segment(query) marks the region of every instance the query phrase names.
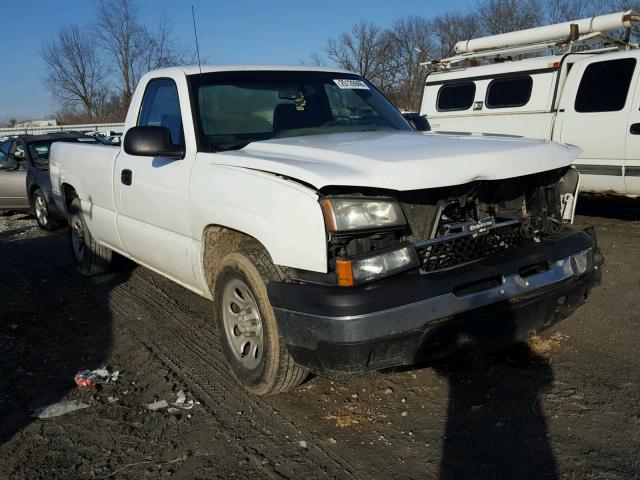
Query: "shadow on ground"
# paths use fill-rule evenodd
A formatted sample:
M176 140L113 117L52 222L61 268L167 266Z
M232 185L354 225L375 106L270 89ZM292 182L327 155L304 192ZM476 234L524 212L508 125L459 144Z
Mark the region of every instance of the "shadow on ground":
M103 365L111 348L111 316L108 303L110 289L129 278L130 268L119 273L89 280L82 278L75 270L70 247L66 236L55 234L26 237L12 235L16 232L0 233L0 377L0 401L3 419L0 423L0 445L11 439L33 420L32 414L35 409L60 401L74 388L74 373L83 368L96 368Z
M438 373L449 381L449 402L443 443L440 476L441 480L490 478L501 479L557 479L556 461L551 447L546 420L539 401L540 394L550 386L553 380L553 373L548 362L534 353L525 345L520 345L504 354L481 358L439 368Z
M523 309L506 304L488 311L484 315L452 319L456 324L453 337L447 337L447 324L436 328L432 337L422 346L421 358L427 358L434 349L439 330L443 330L441 338L448 338L447 343L456 345L455 349L446 348L445 360L421 362L421 366L431 365L442 378L446 379L449 387L449 395L440 466L439 480L486 479L525 479L550 480L558 478L557 466L540 398L553 384L553 371L547 359L534 352L523 340L532 336L539 318L547 318L554 310L553 303L544 307L533 302Z
M578 200L576 211L576 215L617 219L631 221L636 221L640 220L640 199L625 197L581 194Z

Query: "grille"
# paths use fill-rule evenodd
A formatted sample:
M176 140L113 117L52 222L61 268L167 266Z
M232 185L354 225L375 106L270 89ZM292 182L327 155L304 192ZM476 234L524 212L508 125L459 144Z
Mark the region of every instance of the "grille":
M430 272L455 266L497 254L519 245L526 238L521 235L520 223L513 223L508 225L494 227L484 234L475 236L471 234L437 238L425 244L417 246L417 252L424 270Z
M402 202L401 205L411 231L411 234L406 237L406 241L413 242L424 240L431 238L431 233L438 216L439 205L422 204Z

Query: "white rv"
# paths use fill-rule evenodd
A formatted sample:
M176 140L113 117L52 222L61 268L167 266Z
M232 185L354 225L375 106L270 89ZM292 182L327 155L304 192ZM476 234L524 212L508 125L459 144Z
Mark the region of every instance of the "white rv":
M603 33L614 29L628 29L640 21L640 14L628 11L565 23L465 41L456 43L456 56L426 65L429 69L420 114L426 115L433 131L510 135L552 140L579 146L584 151L573 163L581 174L581 191L634 195L640 195L640 49L628 42L608 36ZM540 56L515 61L510 58L533 53ZM492 63L477 66L481 59L491 59Z

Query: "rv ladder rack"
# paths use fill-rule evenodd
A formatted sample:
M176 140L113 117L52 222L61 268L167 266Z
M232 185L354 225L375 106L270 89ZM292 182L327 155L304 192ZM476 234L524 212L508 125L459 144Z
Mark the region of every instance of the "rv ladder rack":
M490 58L496 63L503 61L510 60L514 57L536 53L559 55L569 53L587 51L595 53L600 53L611 51L638 48L637 44L628 43L620 39L597 32L583 35L574 40L544 42L514 47L499 48L461 54L439 60L420 63L429 70L443 70L454 68L454 66L466 66L475 64L474 60Z
M456 43L454 48L456 55L447 58L420 63L430 70L450 69L455 66L479 65L479 60L491 58L495 62L510 60L516 57L535 53L546 54L562 54L587 51L594 53L615 50L626 50L639 47L629 42L632 28L640 24L640 14L632 10L624 11L523 30L460 41ZM623 40L603 33L609 31L625 29L626 34Z

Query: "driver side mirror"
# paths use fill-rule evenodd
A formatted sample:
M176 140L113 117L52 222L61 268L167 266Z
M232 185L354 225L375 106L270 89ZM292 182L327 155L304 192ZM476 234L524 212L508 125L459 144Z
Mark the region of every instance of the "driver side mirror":
M169 128L161 126L137 126L129 129L124 136L123 148L127 154L135 156L164 157L178 159L184 158L185 154L185 150L183 146L174 144L171 138L171 133Z
M416 113L407 113L402 116L410 123L414 130L419 131L430 131L431 129L429 123L426 118L426 117Z

